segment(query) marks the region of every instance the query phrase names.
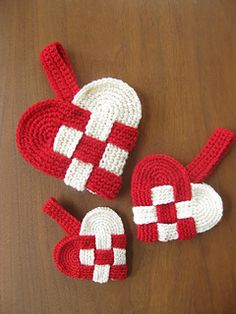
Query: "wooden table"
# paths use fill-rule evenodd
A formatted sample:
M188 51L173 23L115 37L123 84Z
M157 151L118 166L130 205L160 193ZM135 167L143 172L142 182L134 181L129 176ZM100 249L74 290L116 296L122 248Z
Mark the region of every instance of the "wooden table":
M132 219L130 191L130 178L135 165L145 154L166 153L172 155L184 164L190 162L216 127L235 128L236 112L235 108L236 90L236 29L235 24L236 4L235 0L142 0L117 1L105 0L59 0L55 1L49 0L0 1L0 107L1 127L0 150L0 188L1 192L0 233L0 307L3 314L15 314L128 313L235 313L236 301L236 270L235 266L236 244L235 147L207 181L223 197L225 210L222 222L210 231L190 241L148 244L136 241L136 229ZM108 76L120 78L135 88L140 97L143 107L143 116L138 144L129 160L125 169L123 188L118 198L113 201L107 201L86 192L82 193L65 186L63 182L47 176L35 169L24 161L15 144L15 130L21 114L32 104L54 96L39 63L39 51L51 41L60 41L66 47L78 80L81 86L95 79ZM52 254L54 246L63 236L63 231L41 211L42 205L53 194L76 218L81 219L89 209L99 206L110 206L121 215L128 235L128 255L129 275L128 280L101 285L69 278L60 273L53 263Z

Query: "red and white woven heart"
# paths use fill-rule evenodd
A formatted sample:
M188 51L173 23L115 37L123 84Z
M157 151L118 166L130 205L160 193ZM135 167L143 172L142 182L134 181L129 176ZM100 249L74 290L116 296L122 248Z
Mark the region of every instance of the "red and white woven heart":
M141 104L135 90L121 80L110 78L105 78L94 81L86 85L80 90L77 84L67 55L62 45L58 43L53 43L45 48L41 53L41 62L57 98L41 102L32 106L24 113L19 122L17 130L17 145L23 157L35 167L48 174L64 180L66 184L80 191L87 189L93 193L112 200L119 192L122 182L122 174L128 155L135 145L138 134L137 128L141 118Z
M60 271L69 276L86 280L92 280L99 283L106 283L109 279L114 280L124 280L127 276L126 253L126 237L121 219L113 210L107 207L99 207L94 209L87 213L81 223L72 216L63 208L58 203L54 198L50 198L43 207L43 211L55 220L63 229L68 235L56 244L54 251L54 262Z
M229 130L223 129L216 129L206 145L203 148L199 154L190 164L185 167L172 157L165 155L153 155L145 157L136 165L132 178L132 194L134 221L137 226L137 239L147 242L181 240L190 239L198 233L204 232L215 226L221 218L223 213L223 206L221 198L215 190L210 186L202 182L210 173L223 157L235 139L235 133Z

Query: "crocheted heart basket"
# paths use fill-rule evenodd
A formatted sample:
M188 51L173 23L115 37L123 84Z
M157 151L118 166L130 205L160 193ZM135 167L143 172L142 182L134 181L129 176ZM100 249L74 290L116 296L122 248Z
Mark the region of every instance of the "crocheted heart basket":
M41 52L40 59L50 84L57 98L43 101L33 105L23 114L19 122L16 135L17 145L24 159L40 170L47 174L63 180L68 185L79 191L87 190L102 197L109 199L115 198L121 187L123 170L128 156L135 145L138 134L137 128L141 118L141 103L134 89L119 79L105 78L94 81L79 89L67 55L63 46L58 43L52 43Z
M216 129L212 136L196 158L184 168L177 160L167 155L153 155L145 157L136 165L132 178L132 196L134 221L137 226L137 239L147 242L178 240L183 240L192 238L198 233L204 232L215 226L221 219L223 212L223 205L220 195L209 185L202 182L204 180L223 157L235 138L235 133L229 130L223 129Z
M54 198L50 198L43 207L43 211L56 221L63 229L67 235L60 241L56 245L54 251L54 261L59 270L65 274L65 275L86 280L92 280L99 283L106 283L109 279L114 280L124 280L127 276L126 253L126 237L121 219L113 210L107 207L99 207L92 210L87 213L81 222L76 219L67 212Z

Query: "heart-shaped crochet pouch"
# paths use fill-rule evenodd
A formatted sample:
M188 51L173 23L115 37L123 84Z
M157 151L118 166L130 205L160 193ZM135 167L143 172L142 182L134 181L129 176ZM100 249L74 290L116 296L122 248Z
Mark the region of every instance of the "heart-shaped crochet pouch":
M122 183L122 172L129 153L135 145L138 134L137 128L141 117L141 104L135 90L121 80L110 78L105 78L94 81L85 85L80 91L67 55L62 45L58 43L52 43L41 52L40 59L56 98L43 101L33 105L22 115L17 128L17 145L24 159L40 170L47 174L63 180L66 184L80 191L86 190L109 199L115 198L119 191Z
M126 253L126 237L121 219L113 210L107 207L99 207L94 209L87 213L81 222L77 220L66 211L54 198L50 198L43 207L43 211L56 221L63 229L67 235L60 241L56 245L54 251L54 262L60 271L69 276L86 280L92 280L101 283L106 283L109 279L114 280L124 280L127 276Z
M235 133L229 130L223 129L216 129L197 157L189 164L185 167L173 158L167 155L158 154L145 157L136 165L132 178L132 196L134 221L137 226L137 239L148 242L190 239L198 233L204 232L215 226L221 218L223 213L223 206L221 198L215 190L209 185L202 182L204 180L223 157L235 138Z

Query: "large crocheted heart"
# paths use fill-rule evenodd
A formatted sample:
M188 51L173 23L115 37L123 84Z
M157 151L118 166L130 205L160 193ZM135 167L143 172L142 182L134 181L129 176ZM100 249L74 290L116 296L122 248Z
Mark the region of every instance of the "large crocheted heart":
M17 145L24 158L34 166L45 173L64 180L66 184L80 191L86 190L112 200L119 192L122 182L122 173L129 153L135 145L138 134L137 128L141 117L141 103L135 91L127 84L117 79L105 78L94 81L84 86L80 91L63 47L57 43L53 43L45 48L41 55L41 60L50 83L58 98L44 101L31 106L23 115L19 122L17 130Z
M66 275L76 278L91 280L100 283L104 283L110 280L124 280L127 276L126 253L126 237L121 219L113 210L107 207L99 207L92 210L85 215L82 223L77 220L61 207L54 198L50 198L43 207L44 212L54 219L64 230L68 235L55 245L54 254L54 261L59 270Z
M210 186L202 182L209 174L223 156L235 138L235 134L231 131L222 129L217 129L211 137L207 144L196 158L186 167L182 166L178 161L171 157L166 155L155 155L147 156L138 163L133 173L132 180L132 193L134 221L137 226L137 239L147 242L191 239L197 233L205 232L215 226L221 218L223 213L223 206L221 198L215 190Z

